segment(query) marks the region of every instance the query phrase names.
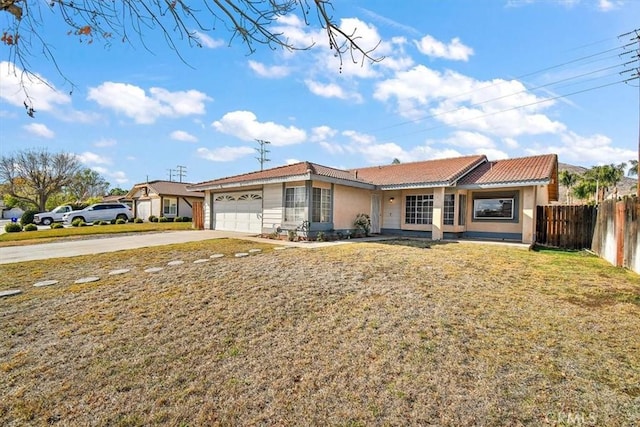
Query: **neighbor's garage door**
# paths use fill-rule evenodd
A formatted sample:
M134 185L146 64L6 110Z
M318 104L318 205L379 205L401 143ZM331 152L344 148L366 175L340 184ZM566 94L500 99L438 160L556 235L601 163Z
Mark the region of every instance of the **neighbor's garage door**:
M262 196L261 192L253 191L254 192L233 193L215 194L213 206L214 214L214 229L218 230L243 232L260 233L262 229Z
M137 201L136 202L136 217L145 220L146 222L151 214L151 201L149 200L139 200Z

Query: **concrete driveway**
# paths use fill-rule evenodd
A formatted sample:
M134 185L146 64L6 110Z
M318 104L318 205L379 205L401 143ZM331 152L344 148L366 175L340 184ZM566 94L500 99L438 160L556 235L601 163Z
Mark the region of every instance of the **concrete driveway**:
M114 235L78 240L7 247L0 248L0 264L12 263L62 257L70 257L82 255L103 253L115 251L196 241L219 238L253 238L253 235L241 233L206 230L202 231L196 230L182 231L155 233L140 233L133 235L120 236Z

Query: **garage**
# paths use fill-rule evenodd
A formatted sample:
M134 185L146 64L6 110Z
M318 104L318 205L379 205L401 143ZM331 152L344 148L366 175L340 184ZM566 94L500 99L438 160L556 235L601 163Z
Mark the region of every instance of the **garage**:
M151 200L136 200L135 203L135 216L142 219L146 221L151 214Z
M261 233L262 229L262 196L261 192L253 191L251 192L215 194L213 203L214 223L213 228L218 230L257 233Z

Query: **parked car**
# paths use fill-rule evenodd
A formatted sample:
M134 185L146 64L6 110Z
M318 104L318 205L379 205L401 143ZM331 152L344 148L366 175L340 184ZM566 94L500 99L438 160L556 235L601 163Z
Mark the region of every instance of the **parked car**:
M79 219L87 223L98 221L108 221L120 219L127 220L127 221L133 218L131 208L122 203L98 203L89 206L81 210L72 211L63 215L63 222L66 224L71 224L74 220Z
M44 212L35 214L34 219L35 224L42 225L49 225L55 222L63 222L63 214L73 211L73 208L69 205L61 205L48 212Z

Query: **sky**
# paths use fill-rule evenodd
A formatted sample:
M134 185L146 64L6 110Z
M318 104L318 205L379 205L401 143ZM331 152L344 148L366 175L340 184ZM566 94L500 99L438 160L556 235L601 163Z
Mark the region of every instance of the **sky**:
M491 160L555 153L561 162L587 167L637 159L640 98L638 80L624 83L638 66L636 45L625 47L634 35L618 36L640 28L640 0L425 0L419 1L333 0L333 17L348 34L355 30L361 47L372 48L378 62L353 62L348 54L341 65L312 14L307 26L299 14L279 19L274 28L298 46L312 46L307 50L293 51L257 46L254 54L220 24L207 33L194 28L203 47L192 47L176 36L177 53L169 48L160 32L147 30L127 44L114 37L111 44L73 35L46 6L39 16L54 62L32 41L28 65L17 63L10 47L0 44L0 153L3 157L28 148L76 154L84 166L96 170L114 187L130 189L134 184L157 179L195 183L260 170L257 140L268 141L265 169L305 160L340 169L390 164L394 159L406 162L484 153ZM19 76L26 67L41 78L22 80L35 109L34 117L27 116ZM5 29L10 16L2 12L0 21Z

